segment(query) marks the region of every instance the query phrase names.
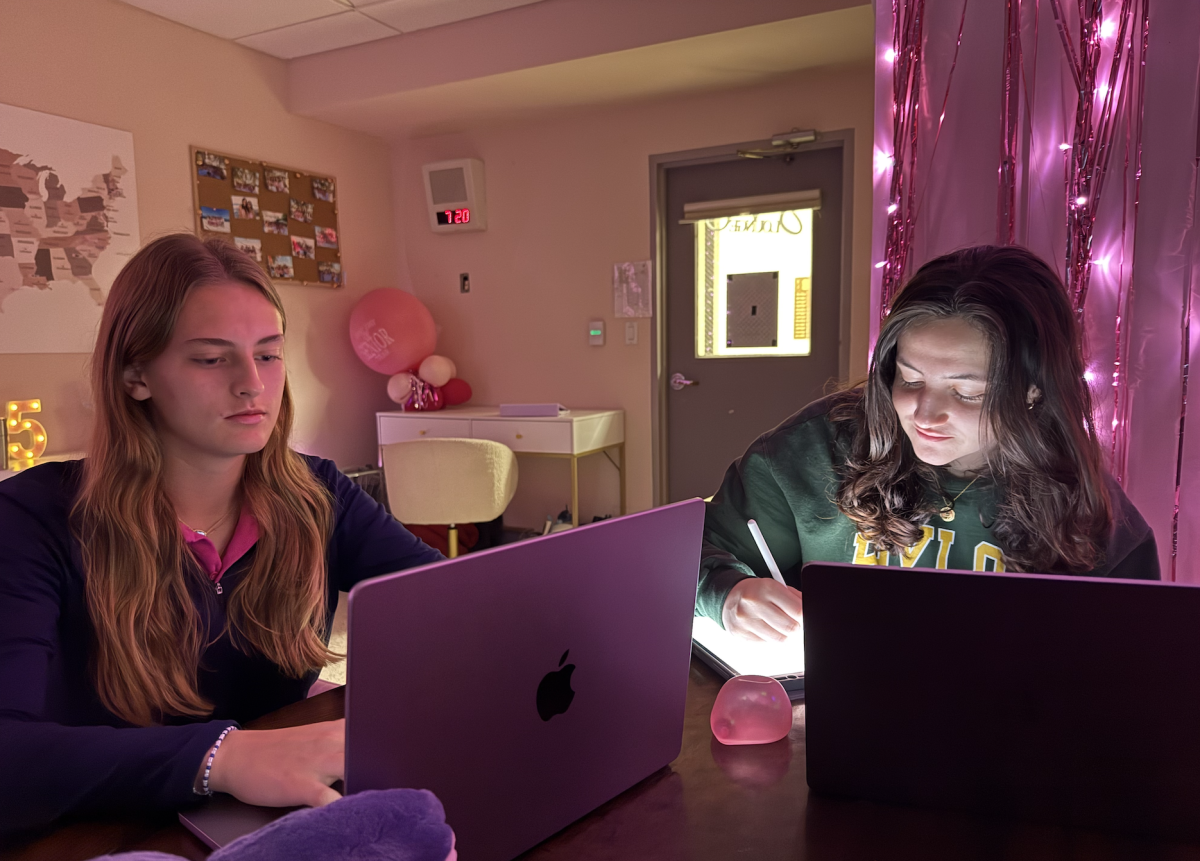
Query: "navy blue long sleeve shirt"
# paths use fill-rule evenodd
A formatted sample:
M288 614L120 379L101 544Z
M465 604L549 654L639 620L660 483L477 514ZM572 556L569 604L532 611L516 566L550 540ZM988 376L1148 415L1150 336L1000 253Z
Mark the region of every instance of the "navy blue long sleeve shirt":
M304 698L317 673L291 679L265 657L237 650L226 633L203 651L198 678L199 691L215 706L210 719L172 721L170 725L135 728L102 706L88 668L94 636L86 604L80 548L68 525L68 515L78 491L83 461L42 464L0 483L0 834L44 825L66 814L171 809L194 802L193 784L202 759L222 730ZM347 590L360 580L440 560L443 556L417 539L328 460L304 456L310 468L333 496L335 524L327 549L327 615L331 621L339 590ZM252 548L223 575L224 596L206 595L196 603L207 631L225 629L225 599L248 570L256 549Z

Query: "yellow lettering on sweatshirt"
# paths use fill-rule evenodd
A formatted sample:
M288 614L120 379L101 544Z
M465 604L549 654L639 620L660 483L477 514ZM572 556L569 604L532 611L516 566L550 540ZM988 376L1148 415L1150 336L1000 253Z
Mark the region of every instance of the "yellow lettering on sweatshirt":
M1003 559L1003 554L1000 548L988 542L981 542L975 546L973 571L992 571L998 573L1002 573L1006 570ZM989 559L993 565L988 566Z
M933 538L934 530L932 526L926 525L922 527L922 537L916 543L905 550L901 555L901 567L911 568L915 567L922 554Z
M955 532L951 530L938 528L937 533L939 547L937 557L936 568L944 570L948 570L948 559L951 548L955 540Z
M862 534L856 532L855 539L855 551L853 563L860 565L888 565L890 554L886 552L875 552L874 544L866 539Z

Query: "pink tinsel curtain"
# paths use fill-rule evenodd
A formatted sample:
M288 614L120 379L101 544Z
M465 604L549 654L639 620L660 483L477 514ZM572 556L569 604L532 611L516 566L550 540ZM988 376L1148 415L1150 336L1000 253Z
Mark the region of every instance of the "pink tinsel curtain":
M1189 583L1200 580L1200 490L1200 403L1187 413L1186 390L1200 329L1191 327L1194 291L1200 287L1200 240L1194 220L1200 152L1200 1L1158 0L876 0L876 116L871 344L888 296L922 262L947 251L970 244L1014 242L1029 247L1057 269L1072 290L1087 330L1090 380L1097 398L1097 421L1113 472L1156 532L1164 576Z

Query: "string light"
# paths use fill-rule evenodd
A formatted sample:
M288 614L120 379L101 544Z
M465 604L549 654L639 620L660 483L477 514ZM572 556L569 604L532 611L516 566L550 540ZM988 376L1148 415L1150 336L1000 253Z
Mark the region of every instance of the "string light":
M918 188L918 162L934 163L962 43L968 5L964 0L940 106L928 116L938 118L931 145L923 143L922 98L934 97L923 61L928 48L925 31L927 19L925 0L897 0L893 5L891 46L896 60L891 69L891 127L887 133L880 129L874 159L875 174L890 172L887 200L897 208L888 213L884 242L884 263L879 284L879 321L886 317L891 300L904 278L919 216Z
M1054 10L1051 42L1029 26L1037 4L1010 3L1005 28L1008 112L1001 115L1002 139L997 224L997 240L1003 244L1006 225L1011 242L1022 211L1029 217L1024 229L1042 226L1030 203L1020 204L1011 191L1021 177L1037 186L1062 169L1056 207L1048 207L1066 237L1058 268L1097 353L1083 374L1086 382L1105 391L1097 406L1097 429L1111 427L1110 468L1119 482L1124 483L1131 449L1130 432L1140 417L1130 396L1141 375L1130 351L1137 350L1145 328L1132 316L1134 284L1130 273L1142 163L1143 99L1149 38L1149 0L1094 0L1075 3L1047 0ZM949 45L926 38L927 4L922 0L895 0L891 7L891 32L878 55L892 62L888 105L879 105L880 117L893 121L879 131L873 160L878 201L886 208L885 252L873 268L881 269L878 313L883 319L890 299L908 270L907 257L914 236L925 229L920 197L925 187L917 169L937 170L928 135L942 129L948 110L934 101L941 84L922 63L937 49L937 78L944 78ZM1060 112L1025 103L1033 87L1021 77L1036 67L1029 60L1051 46L1062 46L1046 85L1058 90L1060 80L1065 101ZM1086 307L1090 280L1104 295L1101 307ZM1032 130L1033 154L1018 147L1021 133ZM1179 449L1182 453L1186 397L1180 410ZM1063 155L1063 163L1043 161L1056 147ZM1183 352L1181 372L1186 385L1189 353ZM943 26L935 35L938 40L954 36ZM878 184L890 178L883 171L891 171L891 191ZM1041 115L1047 120L1042 130L1034 120ZM952 124L971 121L951 116ZM1175 498L1181 498L1178 475ZM1103 331L1111 320L1116 330ZM920 110L918 95L928 103ZM1180 524L1176 505L1175 532Z

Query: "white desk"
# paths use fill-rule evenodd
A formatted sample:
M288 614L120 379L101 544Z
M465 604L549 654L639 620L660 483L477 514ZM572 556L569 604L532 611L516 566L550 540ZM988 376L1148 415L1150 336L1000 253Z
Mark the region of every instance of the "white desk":
M620 514L626 514L626 478L624 444L624 410L574 410L556 417L501 417L497 406L461 406L426 412L385 411L377 413L377 436L379 445L428 438L464 438L487 439L503 443L519 455L570 459L571 470L571 512L573 525L578 525L579 511L578 459L616 449L619 456Z

